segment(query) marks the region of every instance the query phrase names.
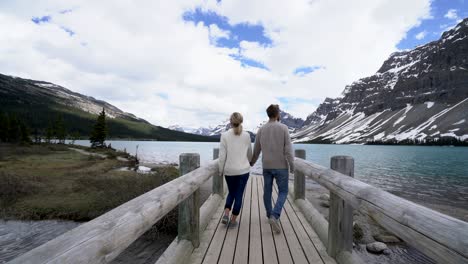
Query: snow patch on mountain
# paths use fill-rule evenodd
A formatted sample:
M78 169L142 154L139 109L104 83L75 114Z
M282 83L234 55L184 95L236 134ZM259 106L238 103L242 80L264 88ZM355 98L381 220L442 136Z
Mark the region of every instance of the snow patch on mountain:
M343 143L364 143L368 141L377 140L387 141L411 139L424 139L449 135L459 139L465 139L468 132L467 116L468 110L468 62L468 18L453 29L443 33L440 39L410 50L395 52L388 58L374 75L360 79L346 86L340 97L335 99L327 98L314 112L308 116L302 128L296 129L293 134L293 140L297 142L311 141Z
M434 102L425 102L425 103L427 107L427 108L431 108L434 104Z
M73 92L59 85L51 83L40 81L35 81L33 84L36 86L41 88L43 92L49 94L50 96L58 98L58 102L66 105L70 105L80 109L91 114L99 114L102 110L104 108L108 117L113 118L120 117L133 119L142 120L137 118L132 114L124 112L116 107L106 102L96 99L92 97Z

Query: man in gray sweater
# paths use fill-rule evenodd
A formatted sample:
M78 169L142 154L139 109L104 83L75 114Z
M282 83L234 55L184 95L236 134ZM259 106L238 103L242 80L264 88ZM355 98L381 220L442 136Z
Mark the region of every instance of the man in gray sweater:
M251 165L252 167L259 157L262 151L262 159L264 182L264 204L269 221L273 229L277 233L281 233L281 228L279 222L280 215L288 194L289 172L294 173L294 160L291 141L288 128L287 126L279 122L280 116L280 110L278 105L270 105L267 110L269 121L258 130L256 137ZM273 178L278 186L278 198L273 208L272 203L272 196Z

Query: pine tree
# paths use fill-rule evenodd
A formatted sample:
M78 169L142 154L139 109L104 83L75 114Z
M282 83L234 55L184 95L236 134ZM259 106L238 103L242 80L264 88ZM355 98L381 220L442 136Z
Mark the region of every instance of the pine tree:
M97 118L96 123L95 123L92 131L90 137L91 146L94 147L105 147L105 140L107 136L107 131L106 116L104 108Z
M25 123L21 120L19 121L20 133L20 142L23 143L28 143L28 144L32 142L30 137L30 133L29 129Z
M80 139L80 135L79 132L75 131L73 132L72 132L70 136L71 138L71 144L74 145L76 140L79 140Z
M0 113L0 142L5 142L7 141L8 129L9 131L8 125L9 121L8 120L8 116L5 114L1 112Z
M9 128L8 132L7 139L8 142L17 143L20 141L21 137L21 133L20 124L16 116L14 115L10 115L9 118Z
M36 144L40 144L42 140L41 137L41 136L37 127L35 129L34 127L33 133L34 143Z
M46 130L46 143L51 143L51 141L54 135L54 130L52 125L50 121L49 124Z
M60 144L64 144L65 143L66 135L66 131L65 126L62 115L58 115L55 121L54 126L54 133L58 140L59 145Z

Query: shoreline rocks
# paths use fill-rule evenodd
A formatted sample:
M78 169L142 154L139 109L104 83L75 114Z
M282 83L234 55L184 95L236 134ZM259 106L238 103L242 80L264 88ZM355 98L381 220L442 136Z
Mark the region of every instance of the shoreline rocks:
M376 254L380 254L384 252L386 250L388 250L388 248L386 244L381 242L374 242L366 245L366 247L367 251Z

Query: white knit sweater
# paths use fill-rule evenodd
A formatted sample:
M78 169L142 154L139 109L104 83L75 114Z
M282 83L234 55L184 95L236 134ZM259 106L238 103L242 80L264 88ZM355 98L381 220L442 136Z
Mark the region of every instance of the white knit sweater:
M250 135L246 132L242 131L241 135L235 135L233 129L231 129L221 134L219 157L219 170L221 175L232 176L245 174L250 171L250 161L252 157L252 151Z

